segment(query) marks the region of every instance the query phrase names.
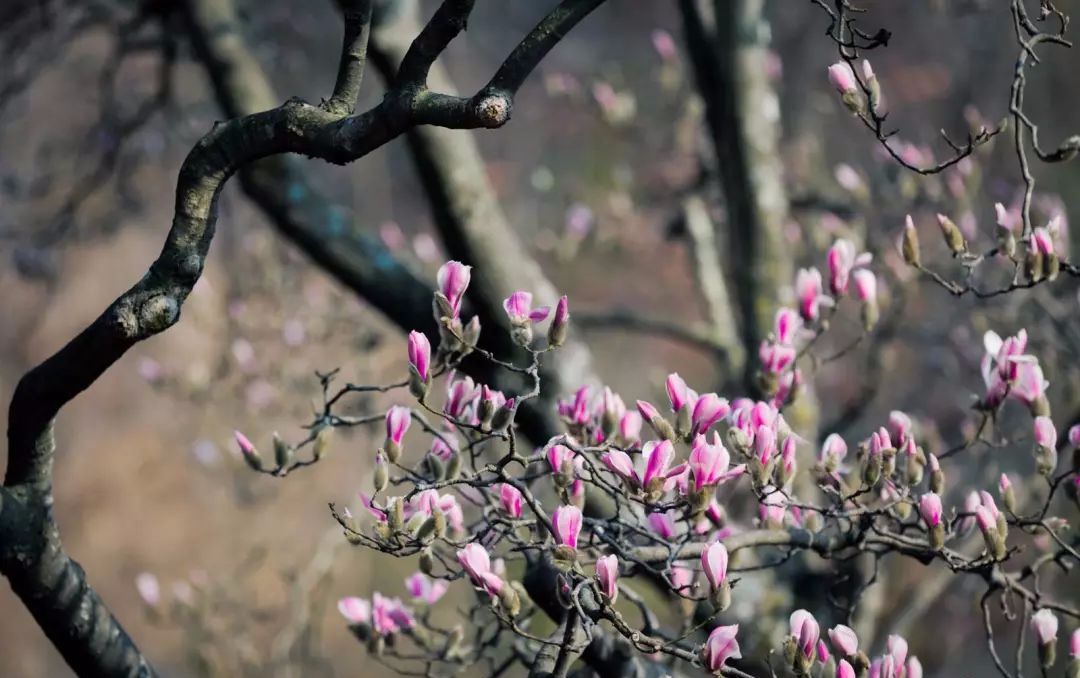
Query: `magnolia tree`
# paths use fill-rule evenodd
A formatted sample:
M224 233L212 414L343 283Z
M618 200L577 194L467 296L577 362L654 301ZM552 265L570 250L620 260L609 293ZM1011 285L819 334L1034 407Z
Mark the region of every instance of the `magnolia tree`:
M888 31L864 32L847 0L812 0L824 13L840 57L821 79L899 167L923 175L972 176L972 154L1002 133L1012 133L1024 185L1015 205L995 204L996 230L982 235L943 213L935 217L942 244L920 246L917 217L895 225L895 251L872 254L845 237L778 286L794 289L793 299L760 296L763 272L738 273L741 340L753 344L744 379L721 393L672 372L663 383L667 401L633 403L579 371L552 369L575 342L569 297L556 295L540 274L497 295L515 240L449 219L465 255L440 266L434 288L421 291L424 312L395 315L404 330L400 381L385 385L337 384L336 371L320 375L322 399L303 439L277 437L263 451L240 431L234 438L250 469L288 482L295 471L326 461L333 429L386 425L383 446L367 451L372 477L355 502L329 506L348 543L409 564L401 590L361 591L337 601L344 622L371 657L404 675L499 675L523 668L533 677L690 675L921 678L925 670L901 632L858 630L857 618L886 561L910 563L939 581L963 580L974 588L973 613L985 630L987 664L1009 678L1038 666L1043 674L1080 678L1080 615L1072 572L1080 557L1070 520L1080 506L1080 429L1052 407L1044 365L1023 328L986 330L980 367L985 387L968 409L969 435L954 445L943 444L919 418L894 409L864 437L802 428L792 413L814 398L811 375L823 364L844 362L884 324L879 286L887 256L954 296L998 297L1080 276L1069 257L1064 217L1039 219L1029 153L1046 163L1068 161L1080 150L1077 136L1045 151L1024 105L1025 71L1042 45L1066 45L1067 18L1046 0L1033 17L1021 0L1009 3L1019 50L1006 125L975 124L966 141L945 140L952 154L943 161L898 140L887 126L887 92L864 53L888 44ZM84 675L152 675L153 670L64 551L51 512L52 419L133 344L171 326L203 267L223 181L265 156L301 152L340 164L355 160L404 133L427 154L426 177L439 194L471 157L416 131L427 126L494 129L508 122L517 88L545 54L603 0L563 0L514 50L485 87L469 98L434 92L434 61L466 24L473 2L446 0L404 48L372 31L373 2L340 2L347 27L333 96L316 106L296 100L217 125L193 150L181 171L173 231L150 272L70 344L22 379L9 420L9 469L0 493L0 566L35 618L75 670ZM700 2L681 3L698 83L710 115L724 106L712 89ZM394 67L386 99L366 113L354 112L369 43ZM990 483L971 476L969 458L980 449L1022 450ZM204 32L195 42L213 63L229 63L238 47ZM219 2L189 2L191 25L217 27ZM675 327L662 331L714 347L729 340L721 321L708 336ZM826 596L769 596L797 575ZM749 252L760 264L771 219L758 216ZM719 300L724 276L709 278L710 258L700 256L700 283ZM627 113L617 93L600 88L595 97L609 116ZM355 415L354 400L385 393L387 410ZM374 292L388 310L413 299L396 288ZM267 175L242 175L250 191L267 201ZM137 583L148 603L161 598L156 579L146 574ZM454 612L441 600L456 588L470 603ZM710 117L721 167L726 129ZM666 61L677 51L669 35L653 39ZM692 208L685 224L699 247L703 240ZM830 335L845 326L859 329L839 346ZM712 7L716 31L723 28L727 4ZM725 343L724 361L738 368L737 349ZM237 95L226 108L241 112L247 104ZM1003 651L1005 628L1018 638ZM564 390L553 403L551 379ZM839 173L854 190L859 178ZM557 420L557 432L535 424ZM727 317L718 301L713 320ZM727 191L740 179L724 176Z

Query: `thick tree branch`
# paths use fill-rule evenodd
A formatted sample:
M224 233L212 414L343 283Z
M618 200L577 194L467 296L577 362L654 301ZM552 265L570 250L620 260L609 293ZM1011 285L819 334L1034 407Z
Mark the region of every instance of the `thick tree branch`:
M332 112L350 114L354 111L364 73L373 12L373 0L351 0L343 11L344 29L343 45L337 78L332 96L326 103L326 108Z
M450 95L394 89L375 108L354 117L292 99L274 108L219 123L191 150L179 173L173 223L161 253L141 280L118 298L77 337L23 377L16 388L9 411L8 459L0 527L0 570L70 666L86 676L153 676L153 670L87 582L84 572L64 551L52 513L51 469L55 451L52 422L62 407L93 383L134 344L169 328L179 320L181 307L202 272L214 232L219 194L229 177L253 161L294 152L341 165L356 160L419 124L441 124L459 128L499 127L506 122L512 104L507 95L482 94L470 99ZM215 0L192 0L191 13L214 8ZM346 82L359 83L354 67ZM427 31L440 29L438 14ZM223 26L212 24L211 34ZM352 83L338 91L350 91Z

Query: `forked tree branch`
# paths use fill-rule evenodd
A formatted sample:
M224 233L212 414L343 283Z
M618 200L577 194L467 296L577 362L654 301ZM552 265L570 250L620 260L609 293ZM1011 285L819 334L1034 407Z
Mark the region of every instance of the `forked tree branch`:
M418 125L432 124L464 129L501 127L509 118L514 91L484 92L467 98L412 87L393 89L380 104L360 115L351 115L294 99L272 109L219 123L195 145L182 165L177 184L174 220L161 253L141 280L115 300L93 323L54 355L27 373L17 385L8 414L8 463L0 509L0 570L72 669L85 676L151 676L155 672L88 583L82 569L64 551L52 512L53 420L64 405L86 389L136 343L168 329L179 320L182 305L201 274L214 232L220 191L232 175L253 161L294 152L341 165L360 158ZM420 36L456 34L454 27L465 19L472 4L447 0ZM359 87L361 73L352 59L334 91L343 101ZM511 69L523 80L533 64L525 63ZM358 47L362 39L345 39L346 50Z

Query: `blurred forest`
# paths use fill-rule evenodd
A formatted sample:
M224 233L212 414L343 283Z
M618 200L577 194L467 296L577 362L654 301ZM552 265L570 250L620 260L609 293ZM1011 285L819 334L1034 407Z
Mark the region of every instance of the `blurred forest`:
M236 182L222 196L219 232L206 268L176 328L133 349L59 419L55 509L69 552L84 565L91 582L166 676L237 675L253 656L287 659L271 675L382 675L339 621L333 604L340 596L399 589L408 565L347 546L327 512L327 501L349 504L369 481L369 454L381 433L356 429L336 436L329 461L282 480L248 472L230 443L233 429L250 432L266 445L273 430L297 438L321 392L316 374L337 368L353 383L389 383L403 376L403 332L379 312L326 274L271 225ZM621 309L687 326L703 318L685 224L679 219L686 197L701 191L700 158L712 154L686 54L675 0L610 0L560 43L518 94L512 121L500 131L458 132L475 136L505 217L575 309L575 335L591 348L595 373L627 398L656 397L665 375L675 370L704 387L725 381L713 353L667 337L604 325L604 313ZM183 21L133 23L125 3L42 0L0 7L0 400L7 403L21 374L61 346L142 273L161 249L180 163L192 146L225 112ZM992 239L995 202L1014 203L1020 183L1010 140L1001 136L955 169L930 178L902 172L840 103L825 76L836 55L824 15L808 0L771 0L764 10L772 29L768 76L779 96L780 152L792 212L784 233L801 266L816 261L839 234L860 242L882 262L885 327L878 343L813 373L823 435L833 423L861 436L892 409L904 409L947 441L961 436L962 414L980 388L978 368L983 330L1043 326L1046 344L1038 346L1061 416L1080 410L1080 300L1075 279L991 300L953 299L940 287L911 281L893 247L906 213L914 214L937 249L933 212L949 212L962 228ZM964 135L972 121L1005 118L1016 50L1006 3L980 0L862 0L874 23L892 30L890 45L871 54L898 134L914 154L949 155L938 130ZM323 214L330 232L361 231L429 281L447 256L406 144L399 140L344 168L304 159L303 172L329 201ZM340 44L340 18L334 3L308 0L238 0L243 35L281 101L292 95L316 102L330 90ZM467 31L441 59L461 91L473 91L552 3L503 0L480 3ZM908 637L935 676L963 675L982 641L969 594L953 589L932 600L934 624L907 628ZM1080 130L1079 54L1065 49L1046 58L1029 77L1027 105L1049 143ZM6 585L0 587L0 675L16 677L59 676L70 671ZM1036 214L1080 221L1080 163L1037 167ZM881 597L882 615L897 623L917 571L899 571ZM168 604L147 607L134 584L141 572L157 576ZM362 87L362 108L380 101L383 84L371 76ZM705 190L713 219L725 220L722 200ZM955 634L950 648L933 644L942 627ZM1062 11L1080 15L1080 0L1061 0ZM377 397L366 412L390 403Z

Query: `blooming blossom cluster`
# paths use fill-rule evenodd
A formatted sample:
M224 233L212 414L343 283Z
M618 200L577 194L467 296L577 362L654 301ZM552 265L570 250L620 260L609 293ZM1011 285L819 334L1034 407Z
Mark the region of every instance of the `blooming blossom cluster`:
M967 573L1006 567L1016 555L1015 535L1033 525L1021 516L1014 479L1002 472L995 491L969 487L958 506L944 468L949 458L973 444L945 450L924 435L919 419L896 410L860 440L829 433L810 464L812 443L794 430L784 412L790 397L729 398L697 390L674 372L663 383L664 406L639 398L632 408L609 386L583 386L555 407L565 430L529 453L517 436L518 408L538 397L540 360L565 341L569 317L566 296L551 309L534 307L531 295L521 291L506 298L506 326L528 361L524 366L496 358L475 344L480 328L468 336L459 321L468 282L468 269L450 261L440 272L434 308L452 343L433 352L427 338L413 332L406 344L413 405L393 404L384 415L385 439L374 455L373 494L359 497L368 519L334 509L351 543L416 561L420 570L405 581L411 604L376 593L371 599L343 598L338 607L354 632L377 654L397 652L395 638L409 637L430 660L461 665L478 660L503 632L534 643L526 622L540 610L555 618L568 614L591 633L613 633L629 640L643 653L689 662L715 674L745 675L747 634L757 646L770 632L738 603L749 595L740 584L743 558L749 573L761 569L758 549L814 550L821 558L842 560L864 551L903 554ZM902 636L892 634L876 653L860 646L856 632L828 611L794 610L777 655L795 676L921 678L924 669ZM1023 330L1005 339L987 332L982 369L988 390L972 412L993 419L1013 400L1030 415L1035 468L1056 488L1075 491L1080 452L1063 473L1040 365ZM830 248L828 295L816 270L800 273L798 309L780 309L773 334L761 351L762 372L794 375L798 333L828 331L820 311L851 290L864 305L876 302L868 258L842 239ZM629 622L623 604L643 605L638 589L643 577L665 589L685 615L699 614L701 635L668 643ZM480 624L472 639L463 625L448 629L431 625L422 609L455 592L459 580L492 622ZM460 371L460 358L473 352L535 379L532 388L501 391ZM1031 623L1043 665L1054 665L1058 621L1055 612L1030 591ZM236 434L245 459L258 454L250 440ZM1063 524L1044 510L1038 522L1049 530ZM1067 432L1070 447L1080 450L1080 425ZM534 327L552 318L543 340ZM1022 579L1009 579L1014 590L1025 590ZM418 431L431 441L417 445Z

